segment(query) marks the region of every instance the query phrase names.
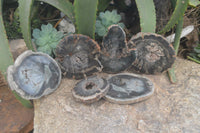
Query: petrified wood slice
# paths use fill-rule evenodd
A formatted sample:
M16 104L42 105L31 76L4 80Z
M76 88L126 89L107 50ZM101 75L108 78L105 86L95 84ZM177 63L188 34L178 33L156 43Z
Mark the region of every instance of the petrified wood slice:
M98 61L97 56L98 52L99 54L100 49L99 45L93 40L87 36L79 34L72 34L74 35L65 36L57 46L55 51L56 57L56 59L61 68L63 75L69 78L80 79L84 77L84 75L88 76L93 74L95 72L101 71L101 66Z
M171 67L175 60L175 53L174 49L172 45L168 43L166 39L160 35L152 33L138 33L138 34L132 37L128 43L128 48L131 49L136 49L136 59L132 65L133 69L142 73L151 74L161 73L165 71L169 68Z
M124 73L120 73L122 74L117 74L112 76L108 79L109 85L110 83L110 88L105 97L105 99L111 102L121 104L130 104L142 101L147 99L151 96L153 95L154 89L153 83L148 79L144 77L134 74Z
M109 85L107 81L107 80L104 79L97 76L91 76L93 77L89 77L86 79L82 80L76 84L75 88L72 91L72 93L74 97L77 101L80 101L84 103L92 103L99 100L101 97L105 96L108 91L109 87Z
M116 25L113 25L109 27L107 35L104 36L102 44L102 50L99 59L103 66L103 71L109 73L116 73L124 70L128 68L132 63L135 59L135 50L127 51L126 36L124 31L120 26Z
M56 90L56 89L59 85L61 80L61 71L58 65L55 60L48 55L43 53L37 52L33 52L29 50L30 51L26 51L19 56L18 57L15 62L14 65L9 66L7 72L7 77L8 83L11 89L15 91L22 97L26 99L37 99L45 95L47 95L51 93Z

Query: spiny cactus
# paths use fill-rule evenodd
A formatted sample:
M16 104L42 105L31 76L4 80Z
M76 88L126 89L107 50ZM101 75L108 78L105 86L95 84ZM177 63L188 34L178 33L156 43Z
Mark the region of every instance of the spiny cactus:
M63 37L64 36L62 32L58 32L51 24L46 24L48 25L43 25L41 26L41 30L37 29L37 28L33 30L33 42L36 44L37 48L38 51L51 55L52 55L52 53L56 47L57 45Z
M107 33L108 29L108 27L114 24L116 24L122 27L123 28L125 27L123 23L119 23L120 19L121 21L121 17L122 16L118 15L116 10L112 10L112 12L108 11L107 10L104 14L104 12L100 12L100 13L96 21L96 23L95 27L96 27L95 31L99 36L103 36Z

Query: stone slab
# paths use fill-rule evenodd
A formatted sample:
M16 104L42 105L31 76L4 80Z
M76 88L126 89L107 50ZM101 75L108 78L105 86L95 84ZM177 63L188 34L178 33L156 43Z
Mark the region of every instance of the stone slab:
M67 79L63 79L61 85L54 93L34 102L35 107L34 128L34 133L195 133L200 132L200 65L189 61L178 58L175 63L176 74L178 81L175 85L170 83L166 73L159 75L146 75L154 82L155 88L155 94L149 99L142 102L130 105L120 105L107 102L103 99L91 105L87 105L76 102L72 96L71 89L73 88L77 81Z
M7 86L4 86L0 87L0 133L27 133L33 129L33 124L34 110L23 107L15 97Z

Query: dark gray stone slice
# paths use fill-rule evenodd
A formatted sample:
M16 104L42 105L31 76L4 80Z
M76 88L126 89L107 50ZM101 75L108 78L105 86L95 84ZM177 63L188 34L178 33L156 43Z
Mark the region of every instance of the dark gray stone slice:
M101 66L97 58L100 51L100 48L98 44L93 40L87 36L79 34L72 34L74 35L65 36L57 46L55 52L56 56L56 60L57 60L59 65L61 68L63 75L68 78L80 79L84 78L84 75L88 76L91 75L96 72L101 71Z
M7 71L7 75L8 83L11 89L15 91L22 97L26 99L37 99L45 95L47 95L51 93L56 90L60 83L61 79L61 71L58 65L55 60L48 55L43 53L37 52L33 52L29 50L30 51L26 51L19 56L18 57L15 62L14 65L9 66Z
M142 101L147 99L151 96L153 95L154 90L154 86L152 82L148 79L144 77L134 74L124 73L120 73L122 74L117 74L112 76L108 79L109 85L110 83L110 88L108 92L105 97L105 99L111 102L121 104L130 104Z
M136 49L136 59L132 65L132 68L137 71L141 73L150 74L154 74L161 73L165 71L169 68L171 67L175 60L175 52L173 47L171 43L170 45L167 40L163 37L160 35L152 33L138 33L138 34L132 37L128 43L128 48L131 49Z
M89 77L86 79L82 80L76 84L76 85L72 91L72 93L75 99L78 101L85 103L92 103L96 101L97 101L104 96L105 96L108 91L109 87L108 81L100 77L96 76L91 76L93 77Z
M102 44L102 48L101 53L99 59L103 66L103 71L109 73L117 73L122 71L128 68L136 58L135 54L135 50L127 51L126 35L124 31L120 26L116 25L112 25L108 28L108 32L107 35L104 36Z

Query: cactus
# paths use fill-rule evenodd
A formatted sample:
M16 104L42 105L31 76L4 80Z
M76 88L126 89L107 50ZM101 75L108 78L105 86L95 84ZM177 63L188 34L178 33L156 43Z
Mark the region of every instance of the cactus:
M108 29L108 27L114 24L116 24L123 28L125 27L123 23L119 23L120 19L121 21L121 16L117 14L117 11L116 10L112 10L112 12L108 11L107 10L104 14L104 12L100 12L99 17L97 18L95 27L96 27L95 31L98 35L102 37L103 36L107 33Z
M41 26L41 30L37 29L37 28L33 30L33 39L34 37L33 41L37 47L37 50L44 53L51 55L52 55L52 53L56 47L57 45L63 37L64 36L62 32L58 32L51 24L46 24L48 25L43 25Z

